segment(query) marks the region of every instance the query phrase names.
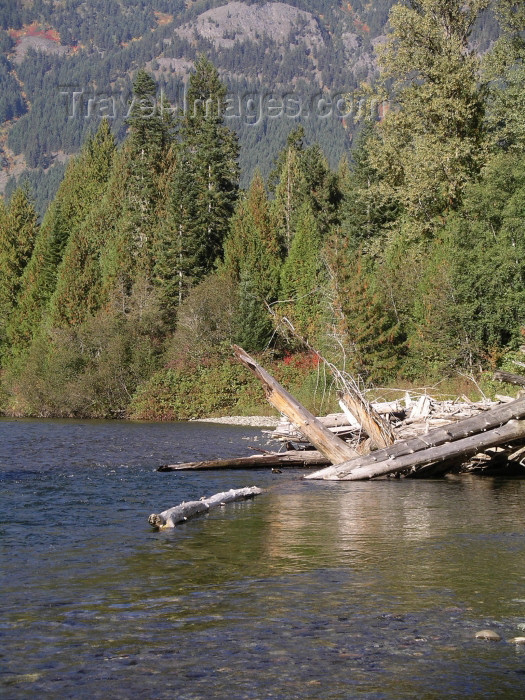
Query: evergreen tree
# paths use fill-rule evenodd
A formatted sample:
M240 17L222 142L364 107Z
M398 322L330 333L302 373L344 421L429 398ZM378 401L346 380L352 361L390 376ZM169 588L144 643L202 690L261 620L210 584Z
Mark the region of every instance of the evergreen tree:
M173 326L176 320L176 310L196 280L202 279L209 270L209 262L205 242L202 238L199 223L198 201L195 195L195 174L193 170L193 162L182 149L177 149L178 156L170 182L170 190L168 197L166 217L157 234L156 259L154 274L155 283L159 293L160 302L168 325Z
M502 31L500 36L484 59L483 76L488 85L488 109L487 120L490 137L494 146L508 150L517 150L523 152L525 147L525 41L523 34L525 30L525 9L522 3L511 0L499 0L496 9Z
M274 221L262 178L260 173L256 172L246 196L239 201L231 223L231 230L225 242L223 271L235 281L239 289L239 304L236 316L237 341L248 350L261 350L267 345L273 331L273 326L266 305L274 302L278 298L279 276L281 261L281 251Z
M332 333L336 341L334 348L338 357L337 362L353 374L374 382L381 382L393 379L401 367L406 348L403 324L391 295L384 271L370 255L365 255L348 237L334 234L325 247L325 255L329 272L329 294L332 319Z
M50 301L50 317L53 325L76 325L98 308L97 299L101 278L99 256L104 241L100 234L100 225L103 221L106 236L110 228L104 216L106 208L105 197L112 168L115 151L115 142L107 120L103 120L97 133L86 143L85 152L87 157L84 175L85 195L91 203L91 209L79 224L70 231L58 271L56 286Z
M381 174L383 186L391 191L405 209L408 217L418 223L417 230L427 229L434 218L445 210L458 207L466 183L477 175L483 160L484 132L482 126L484 111L483 95L478 86L479 59L469 42L469 36L475 19L488 4L488 0L415 0L407 6L399 4L393 7L390 16L391 35L380 55L381 77L384 85L390 86L391 108L376 128L376 138L370 150L370 163Z
M322 236L315 216L309 204L304 203L298 213L296 226L290 251L282 267L281 274L279 315L288 317L301 337L311 340L320 336L324 330L327 308L328 307L326 289L327 278L326 269L321 253L322 249Z
M31 255L38 229L37 222L37 216L26 187L22 187L15 191L7 208L0 200L0 355L2 354L6 340L6 328L9 320L15 308L23 273Z
M520 154L502 153L491 160L484 171L482 180L468 187L463 210L448 221L447 228L452 236L454 256L453 278L458 326L462 329L464 349L470 364L486 361L493 352L523 342L522 333L525 322L525 162Z
M158 209L161 205L162 179L165 175L168 162L167 155L173 139L172 134L173 125L170 113L165 104L159 104L156 97L157 85L151 76L142 69L137 72L133 84L133 96L128 120L129 134L126 145L126 187L122 213L117 232L117 244L123 255L120 261L118 274L129 292L137 269L147 277L151 276L154 263L154 255L155 243L151 236L157 227L158 217Z
M286 147L278 156L275 168L270 176L270 188L275 193L274 208L281 237L286 251L290 250L299 211L303 204L308 204L315 217L322 235L326 235L331 227L339 221L339 208L342 197L337 175L331 171L319 146L314 144L305 149L303 127L298 127L289 134Z
M10 340L12 352L17 355L27 346L43 315L55 290L59 267L71 234L79 228L90 212L93 205L99 202L105 184L104 178L100 179L100 168L104 169L103 159L99 161L98 152L93 140L89 140L80 155L70 161L66 173L53 202L47 211L37 236L31 258L25 268L21 281L16 307L7 329Z
M342 234L348 241L350 245L350 251L360 249L363 254L376 253L385 234L385 228L394 221L398 212L395 202L380 186L381 182L380 176L376 168L371 164L369 151L374 135L374 126L370 121L364 127L360 133L352 153L352 165L342 174L340 186L343 192L343 201L341 206Z
M182 265L189 269L192 265L184 262L184 250L189 251L195 262L192 277L196 283L212 270L214 264L222 252L222 248L237 197L239 172L237 161L238 150L236 137L223 123L224 102L227 88L220 82L217 69L202 55L195 65L195 73L191 76L186 98L187 110L180 130L181 136L180 154L177 167L186 168L191 173L193 184L191 193L195 203L195 220L187 241L183 244Z

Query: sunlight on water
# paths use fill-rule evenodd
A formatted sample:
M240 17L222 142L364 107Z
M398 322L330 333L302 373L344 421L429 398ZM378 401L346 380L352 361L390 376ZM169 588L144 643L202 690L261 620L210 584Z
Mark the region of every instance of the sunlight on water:
M295 469L276 476L268 470L173 474L155 472L156 465L189 459L245 454L260 430L208 424L168 424L0 420L0 442L2 594L0 689L3 697L168 698L394 698L522 697L525 686L525 648L505 642L481 642L473 637L479 629L494 628L505 640L523 633L525 626L525 537L524 482L463 477L438 481L341 483L303 482ZM230 488L255 484L268 490L254 501L232 504L170 531L153 532L146 523L148 515L184 501Z

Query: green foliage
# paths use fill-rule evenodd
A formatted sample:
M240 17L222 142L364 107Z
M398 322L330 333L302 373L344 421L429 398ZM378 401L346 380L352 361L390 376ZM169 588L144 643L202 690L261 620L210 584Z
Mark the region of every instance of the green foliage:
M278 295L281 260L281 242L278 236L276 223L266 194L264 182L257 172L246 195L240 200L231 221L231 229L224 246L224 273L230 276L238 285L239 304L236 315L236 341L248 351L261 350L267 346L273 334L273 325L267 307L277 299Z
M521 155L500 154L489 163L480 182L471 186L468 191L463 211L451 219L449 228L454 238L456 301L464 334L469 338L469 346L473 361L487 359L490 354L507 346L514 347L522 340L521 332L525 324L525 231L524 227L525 205L525 161Z
M165 358L168 365L179 367L188 364L193 366L201 362L207 362L212 358L220 357L229 352L234 335L234 316L237 306L237 288L228 276L218 273L213 273L192 289L177 310L177 328L167 342Z
M138 385L152 375L157 368L161 345L162 322L151 289L137 283L129 296L115 298L111 308L91 317L82 324L73 328L57 329L42 324L34 337L23 364L23 369L12 367L7 371L3 384L9 395L8 408L11 413L44 417L51 416L122 417Z
M327 274L321 254L322 246L322 238L316 218L308 204L304 204L298 212L296 228L290 250L281 270L280 301L278 312L280 316L286 316L291 322L300 336L313 340L323 329L323 319L326 314L326 290Z
M390 15L391 34L387 43L380 52L381 79L392 100L390 109L376 130L376 138L369 152L371 165L382 175L383 186L393 194L406 211L409 217L417 222L419 231L431 228L435 217L446 210L458 207L466 184L477 174L483 161L484 134L482 124L484 113L484 100L478 84L479 59L468 43L473 24L480 11L487 6L488 0L422 0L411 5L394 5Z
M525 151L525 75L525 40L523 34L525 27L525 11L522 4L513 0L499 0L496 9L503 30L501 35L484 58L483 76L488 86L488 101L487 118L489 133L492 143L498 148Z
M405 334L403 324L385 281L385 272L359 250L355 250L348 240L334 237L327 252L328 265L330 269L330 294L334 311L334 328L343 352L344 364L349 372L374 383L391 381L396 377L401 368L405 351Z
M6 350L7 329L16 306L22 282L22 277L32 253L37 233L37 217L27 188L20 188L15 191L7 208L1 202L0 207L0 358Z

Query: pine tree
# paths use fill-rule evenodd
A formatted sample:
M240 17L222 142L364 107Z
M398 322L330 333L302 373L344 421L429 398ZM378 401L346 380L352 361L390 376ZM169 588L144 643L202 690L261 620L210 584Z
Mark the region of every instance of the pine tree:
M168 154L173 141L173 121L166 105L157 101L157 85L149 74L142 69L137 72L133 84L133 97L128 118L129 134L125 145L123 166L126 185L122 205L122 214L115 230L112 255L116 255L114 270L119 284L123 285L128 293L131 289L135 275L141 275L151 279L153 273L155 250L154 232L158 229L158 208L162 208L163 180L169 168Z
M298 212L303 204L308 204L315 217L322 235L326 235L332 226L339 222L339 210L342 194L336 174L331 171L319 145L315 144L304 148L304 127L298 127L289 134L286 147L278 156L275 167L270 176L270 189L275 193L274 210L283 244L286 251L290 250L297 221Z
M26 348L38 326L56 288L59 267L71 234L79 228L89 214L93 205L99 202L104 186L100 179L99 168L105 169L99 161L93 140L89 140L79 155L70 161L66 173L55 198L45 215L37 236L31 258L25 268L15 309L7 329L12 351L16 355Z
M176 319L176 311L196 280L202 279L209 269L209 262L205 242L200 235L198 205L195 190L195 177L192 160L188 158L183 149L177 149L177 159L171 179L165 220L158 230L154 274L155 283L159 293L160 302L168 324L174 326Z
M245 197L239 201L231 223L231 229L224 246L224 263L222 271L234 280L239 289L239 307L236 315L237 341L248 350L260 350L266 346L273 332L273 326L266 305L274 302L278 297L279 274L281 263L281 251L274 221L262 178L257 170Z
M107 236L110 229L105 214L107 207L105 200L115 155L115 142L107 120L103 120L97 133L89 139L85 147L86 154L89 154L86 164L84 185L87 197L91 203L91 209L80 223L70 231L58 271L56 286L50 301L50 320L53 325L77 325L98 308L97 298L99 291L101 275L99 261L100 252L104 242L103 238L100 234L100 225L103 221L104 234Z
M226 89L219 79L217 69L202 55L195 65L195 73L191 76L187 96L187 112L181 128L181 167L189 167L194 181L193 192L195 199L197 216L192 239L185 247L194 251L198 264L194 277L197 282L212 269L217 257L221 255L223 243L228 230L229 220L233 212L238 192L239 167L237 163L238 149L236 136L222 123Z
M330 271L330 292L334 324L334 331L342 348L347 369L352 373L373 382L387 381L395 377L401 366L405 350L405 339L402 323L383 283L381 273L371 259L363 254L361 250L350 247L348 240L343 238L333 244L326 252Z
M391 35L380 55L381 76L385 89L388 83L392 104L390 109L376 130L376 138L370 149L370 163L381 175L383 184L403 206L409 218L418 222L417 231L428 229L431 221L445 210L458 208L465 185L478 174L484 155L484 96L478 85L479 59L469 42L469 36L476 17L488 5L488 0L415 0L407 6L399 4L393 7L390 14Z
M320 336L324 330L324 322L327 310L326 289L327 276L322 254L322 236L315 216L309 204L302 205L298 213L296 227L290 251L282 267L281 274L279 314L287 317L292 323L300 336L311 340Z
M27 189L23 187L16 189L7 208L3 203L3 199L0 203L0 355L2 354L6 341L6 328L9 320L15 308L23 273L32 253L38 229L36 213Z
M396 218L398 211L394 201L384 193L380 185L381 181L378 171L371 164L369 151L374 131L372 122L366 124L357 138L355 147L352 152L352 164L343 174L340 186L343 193L343 199L341 207L341 233L348 241L351 250L355 251L360 250L365 254L369 253L374 254L385 233L385 227Z

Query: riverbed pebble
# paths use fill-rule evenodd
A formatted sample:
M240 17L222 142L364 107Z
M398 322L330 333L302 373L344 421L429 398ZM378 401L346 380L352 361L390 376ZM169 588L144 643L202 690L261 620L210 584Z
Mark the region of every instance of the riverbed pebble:
M480 639L492 641L501 641L501 636L493 630L487 629L479 631L475 634L475 639Z
M525 645L525 637L523 636L517 636L519 637L515 637L508 640L509 642L517 645Z

